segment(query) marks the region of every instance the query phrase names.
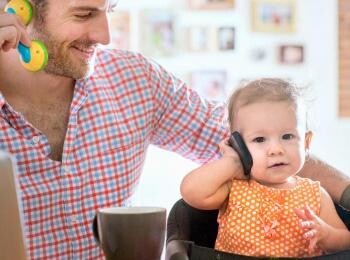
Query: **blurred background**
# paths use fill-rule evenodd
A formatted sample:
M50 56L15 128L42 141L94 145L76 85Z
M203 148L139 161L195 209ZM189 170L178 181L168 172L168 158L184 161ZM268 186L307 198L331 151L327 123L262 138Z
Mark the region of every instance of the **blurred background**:
M111 18L112 42L109 47L123 48L139 52L155 60L205 97L219 101L224 101L229 93L242 81L269 76L290 79L310 89L308 96L312 101L310 109L311 119L311 127L314 132L314 139L310 151L335 167L350 175L349 151L350 141L350 1L346 0L185 0L120 0ZM197 165L175 154L161 150L155 147L150 147L138 191L134 200L136 205L152 205L163 206L170 209L174 202L180 198L179 185L184 175Z

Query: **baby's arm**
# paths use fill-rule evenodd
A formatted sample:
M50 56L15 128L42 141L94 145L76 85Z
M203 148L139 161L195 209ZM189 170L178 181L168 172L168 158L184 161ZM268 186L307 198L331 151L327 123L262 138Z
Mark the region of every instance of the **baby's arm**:
M189 204L194 207L202 209L219 209L228 197L232 178L238 175L242 170L241 164L238 156L231 147L229 147L225 140L220 143L220 148L223 154L221 158L203 165L187 174L182 181L180 189L183 199Z
M321 187L321 204L320 217L316 216L312 210L308 207L305 208L304 211L296 209L296 214L302 219L301 223L301 227L305 230L304 237L310 241L309 250L312 251L317 247L321 249L326 252L331 252L348 249L350 248L350 233L347 228L338 215L335 208L332 200L329 194Z

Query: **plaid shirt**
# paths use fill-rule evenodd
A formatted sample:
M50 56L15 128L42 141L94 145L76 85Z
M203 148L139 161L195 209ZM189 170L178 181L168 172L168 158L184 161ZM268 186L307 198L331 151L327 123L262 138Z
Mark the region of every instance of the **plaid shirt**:
M138 183L148 145L153 144L168 150L174 151L190 159L203 162L216 157L218 150L217 145L227 132L221 124L223 112L222 108L205 102L178 80L158 65L137 54L123 51L106 51L98 50L95 71L91 77L76 82L62 158L62 162L54 161L49 158L50 146L46 137L28 122L5 101L4 97L0 94L0 148L13 154L17 161L28 253L31 259L91 259L102 258L102 254L95 242L92 233L92 220L98 208L115 206L128 205Z

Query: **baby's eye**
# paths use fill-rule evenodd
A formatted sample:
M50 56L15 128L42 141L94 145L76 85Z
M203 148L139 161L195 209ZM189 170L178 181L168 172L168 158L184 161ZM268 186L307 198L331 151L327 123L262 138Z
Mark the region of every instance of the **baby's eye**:
M265 140L265 138L263 137L257 137L253 139L253 142L260 143L264 142Z
M294 135L292 134L284 134L282 137L283 140L290 140L294 138Z

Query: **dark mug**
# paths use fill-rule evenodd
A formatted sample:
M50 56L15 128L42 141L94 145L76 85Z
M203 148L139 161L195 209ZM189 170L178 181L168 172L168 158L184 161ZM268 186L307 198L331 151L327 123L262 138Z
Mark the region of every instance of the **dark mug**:
M166 224L166 209L158 207L113 207L109 208L99 209L95 217L93 225L93 233L97 242L102 249L107 260L160 260L164 244Z

